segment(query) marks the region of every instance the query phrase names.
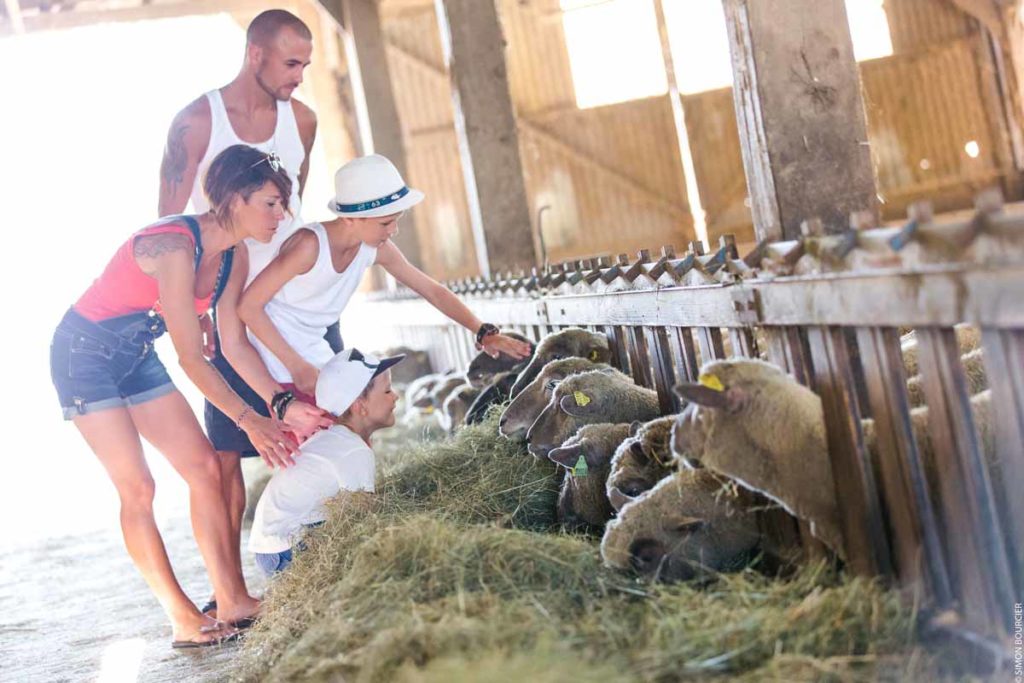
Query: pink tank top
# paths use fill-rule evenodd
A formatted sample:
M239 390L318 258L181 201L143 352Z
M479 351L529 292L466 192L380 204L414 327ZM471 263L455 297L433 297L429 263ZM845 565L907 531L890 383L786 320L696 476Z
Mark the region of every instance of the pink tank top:
M134 242L138 237L168 233L184 234L194 246L194 238L186 224L175 222L164 222L149 226L135 233L119 248L102 273L72 307L79 313L93 322L154 309L160 313L158 284L156 279L142 271L134 257ZM213 296L213 292L203 299L195 299L195 309L198 316L208 310Z

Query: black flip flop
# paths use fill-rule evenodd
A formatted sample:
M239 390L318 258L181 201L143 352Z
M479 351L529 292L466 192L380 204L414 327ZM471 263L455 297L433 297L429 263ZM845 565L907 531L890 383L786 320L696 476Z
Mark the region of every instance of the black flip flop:
M244 618L234 621L226 622L232 627L240 631L248 629L254 625L259 618L254 616Z
M215 598L208 601L203 606L200 610L201 614L207 615L208 613L217 609L217 602Z
M240 639L241 635L240 631L236 631L220 638L216 638L206 641L178 640L172 641L172 649L192 649L209 647L222 645L227 643L234 642Z

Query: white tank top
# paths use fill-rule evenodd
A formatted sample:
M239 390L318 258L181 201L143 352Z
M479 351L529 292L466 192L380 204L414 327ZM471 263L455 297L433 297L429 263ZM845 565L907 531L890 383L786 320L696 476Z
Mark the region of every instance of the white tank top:
M308 362L319 368L335 355L324 337L328 325L335 323L359 285L365 272L375 262L377 249L362 242L351 264L341 274L334 269L326 229L319 223L311 223L303 228L315 233L318 241L318 256L312 268L306 273L296 276L286 283L266 306L265 311L280 333L292 348ZM270 350L250 331L249 337L273 378L280 383L292 383L292 377L286 368Z
M258 143L245 142L236 134L230 122L220 91L214 90L206 93L211 112L211 132L206 151L198 166L190 198L193 212L204 213L209 210L209 203L202 189L202 180L209 166L219 153L228 147L237 144L245 144L265 152L276 151L292 182L292 192L288 202L291 215L286 214L271 242L264 244L252 239L245 240L249 256L249 269L245 285L248 285L278 252L282 243L301 225L301 201L299 195L299 173L305 157L305 151L299 132L291 101L278 101L276 123L274 131L269 139Z

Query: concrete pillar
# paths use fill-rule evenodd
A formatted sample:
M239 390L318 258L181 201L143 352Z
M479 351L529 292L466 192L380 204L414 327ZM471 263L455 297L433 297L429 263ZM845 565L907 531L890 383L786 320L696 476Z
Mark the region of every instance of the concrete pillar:
M800 235L800 222L811 217L820 217L828 234L847 230L851 211L877 210L877 199L858 71L843 0L724 0L734 72L734 98L755 231L758 239L794 239Z
M435 0L451 80L456 127L480 269L483 274L533 266L537 263L528 202L520 157L516 119L508 82L505 58L505 41L495 0Z
M349 65L354 69L358 69L368 117L372 149L364 153L376 152L390 159L408 182L409 178L403 135L393 91L387 60L385 39L383 34L376 0L341 0L343 22L353 39L356 65ZM406 219L400 232L394 241L408 259L419 268L422 262L419 240L411 219Z

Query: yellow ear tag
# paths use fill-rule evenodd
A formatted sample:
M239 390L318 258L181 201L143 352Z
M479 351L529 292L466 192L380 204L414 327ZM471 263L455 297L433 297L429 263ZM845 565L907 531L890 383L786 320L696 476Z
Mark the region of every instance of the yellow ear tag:
M597 350L593 350L590 352L589 359L592 361L597 361L599 354Z
M573 394L576 404L580 407L584 407L588 405L591 401L590 397L589 397L584 393L580 391L574 391Z
M718 377L713 374L703 374L699 376L698 380L701 385L718 392L724 391L724 386Z
M432 405L428 405L423 409L423 413L426 414L430 414L434 411L434 407Z

